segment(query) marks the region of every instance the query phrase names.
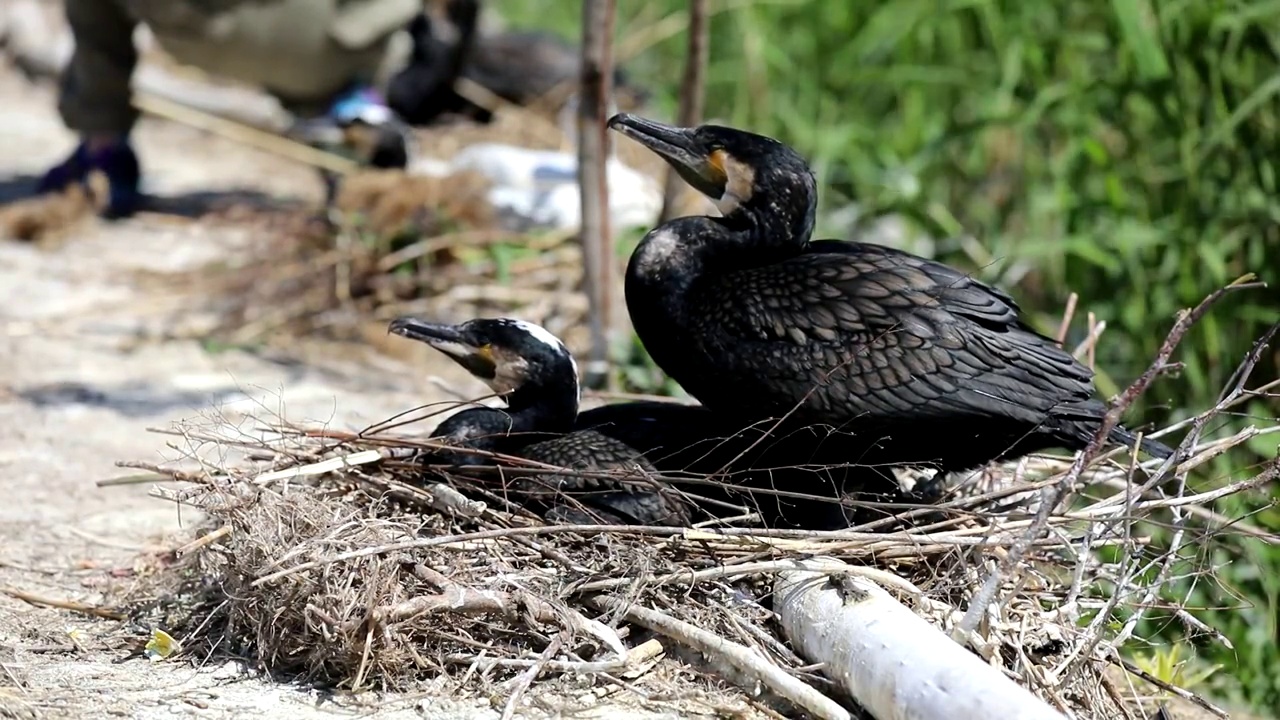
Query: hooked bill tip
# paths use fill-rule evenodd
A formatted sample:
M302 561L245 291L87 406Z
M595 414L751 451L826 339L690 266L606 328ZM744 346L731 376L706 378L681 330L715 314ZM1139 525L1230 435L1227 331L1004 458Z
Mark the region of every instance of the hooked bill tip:
M425 322L414 317L400 317L392 320L388 325L388 332L394 334L417 339L421 339L425 335L431 335L443 328L434 324Z

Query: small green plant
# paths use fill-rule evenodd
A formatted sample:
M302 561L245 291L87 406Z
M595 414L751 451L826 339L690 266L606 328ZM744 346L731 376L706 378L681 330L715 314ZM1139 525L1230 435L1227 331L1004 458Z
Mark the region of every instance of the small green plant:
M1209 665L1201 662L1182 643L1154 648L1150 653L1136 653L1132 661L1141 669L1156 679L1173 686L1194 691L1201 686L1223 666L1219 664Z

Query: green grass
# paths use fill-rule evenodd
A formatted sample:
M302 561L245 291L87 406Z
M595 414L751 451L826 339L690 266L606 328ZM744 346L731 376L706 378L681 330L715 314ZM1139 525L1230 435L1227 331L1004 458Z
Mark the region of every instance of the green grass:
M810 157L821 184L824 215L856 199L873 214L897 212L918 228L947 237L970 233L976 244L944 239L934 244L936 256L1014 292L1036 325L1051 331L1070 292L1081 296L1072 338L1083 338L1085 311L1108 323L1097 353L1098 387L1107 396L1128 384L1152 359L1179 311L1245 272L1255 272L1273 288L1231 296L1188 336L1176 357L1184 369L1157 381L1130 417L1161 425L1210 406L1255 337L1280 317L1280 197L1280 3L1275 0L901 0L828 2L787 0L714 0L707 92L709 117L780 138ZM1224 539L1186 562L1220 567L1215 582L1170 586L1169 599L1189 595L1201 618L1230 636L1236 651L1186 634L1172 623L1147 623L1144 632L1154 640L1184 639L1205 665L1223 668L1202 681L1220 695L1261 708L1280 707L1280 550L1252 540ZM684 33L676 31L627 62L627 70L655 91L655 112L672 118L683 64ZM514 26L547 28L577 38L580 4L506 0L494 4ZM619 0L618 39L622 47L685 12L682 0ZM1244 477L1276 452L1275 434L1221 460L1214 476L1193 479L1204 487ZM1280 533L1273 486L1249 497L1225 499L1217 510ZM1223 433L1251 424L1272 424L1280 404L1273 396L1213 429ZM1272 351L1257 368L1258 383L1280 376L1280 352ZM851 230L826 222L822 232L846 237Z

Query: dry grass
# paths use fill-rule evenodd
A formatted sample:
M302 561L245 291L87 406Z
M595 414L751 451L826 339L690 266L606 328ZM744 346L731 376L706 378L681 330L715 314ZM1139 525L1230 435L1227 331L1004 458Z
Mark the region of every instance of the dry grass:
M780 639L769 604L772 576L814 556L841 560L864 572L945 631L957 628L997 569L1021 546L1021 562L999 577L968 645L1054 705L1086 718L1138 717L1137 696L1176 694L1217 711L1201 699L1149 677L1122 688L1108 672L1144 617L1161 615L1214 639L1217 635L1183 608L1166 584L1176 576L1213 574L1197 560L1218 531L1260 533L1245 520L1219 516L1214 501L1275 482L1280 460L1249 478L1198 489L1207 462L1268 428L1212 440L1200 438L1211 419L1256 395L1241 382L1216 407L1174 429L1191 429L1176 455L1168 463L1123 461L1118 450L1074 468L1072 459L1038 456L947 481L951 493L941 503L899 514L908 529L878 532L879 522L836 532L768 530L748 527L684 528L547 524L505 501L504 479L428 470L410 458L435 444L394 431L404 420L356 433L210 419L168 430L201 462L198 469L178 470L138 465L180 485L152 490L159 497L202 510L208 518L194 540L165 557L157 573L133 588L127 604L135 621L164 628L184 642L186 656L197 663L216 653L247 654L277 676L298 676L338 688L407 688L442 677L458 691L501 697L513 709L537 678L539 690L622 686L644 698L670 696L674 673L685 677L685 687L723 698L726 663L704 648L695 666L656 658L630 607L653 611L758 651L762 657L838 699L837 690ZM1038 503L1066 480L1068 498L1037 517ZM668 652L691 642L676 629L657 638ZM750 700L784 705L766 692Z

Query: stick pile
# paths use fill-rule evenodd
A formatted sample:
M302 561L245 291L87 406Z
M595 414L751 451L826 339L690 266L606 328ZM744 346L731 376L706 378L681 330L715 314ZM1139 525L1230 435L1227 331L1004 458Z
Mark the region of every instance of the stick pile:
M887 531L883 521L834 533L719 526L687 528L548 524L505 501L504 486L520 462L512 458L502 476L466 476L424 466L413 457L438 445L382 426L354 434L277 424L252 430L214 418L168 430L203 458L199 471L135 464L165 481L152 494L202 511L206 524L128 598L133 620L162 628L183 642L185 655L199 660L218 652L247 653L276 676L297 676L336 687L404 689L443 679L460 692L502 697L509 711L545 692L589 706L620 687L643 698L669 698L675 677L695 689L681 698L723 698L727 681L743 688L739 701L782 713L801 709L815 717L849 717L859 689L837 654L819 658L803 638L823 630L818 622L784 600L804 578L829 576L836 587L865 586L853 596L881 598L859 610L901 618L891 606L908 608L940 632L912 636L945 652L952 632L989 667L1034 693L1047 717L1116 718L1137 711L1134 687L1119 687L1106 672L1146 616L1159 614L1222 641L1170 594L1171 579L1213 572L1196 562L1214 533L1230 525L1238 532L1262 532L1215 512L1214 501L1274 483L1280 464L1274 461L1250 478L1223 483L1203 479L1212 459L1270 428L1251 428L1227 438L1203 439L1212 418L1268 389L1246 390L1245 378L1270 335L1242 367L1241 382L1212 410L1181 424L1192 432L1168 462L1117 461L1118 450L1078 466L1070 458L1038 456L947 481L951 494L939 504L897 516L909 529ZM1219 712L1187 691L1161 688ZM1065 502L1042 507L1061 489Z

